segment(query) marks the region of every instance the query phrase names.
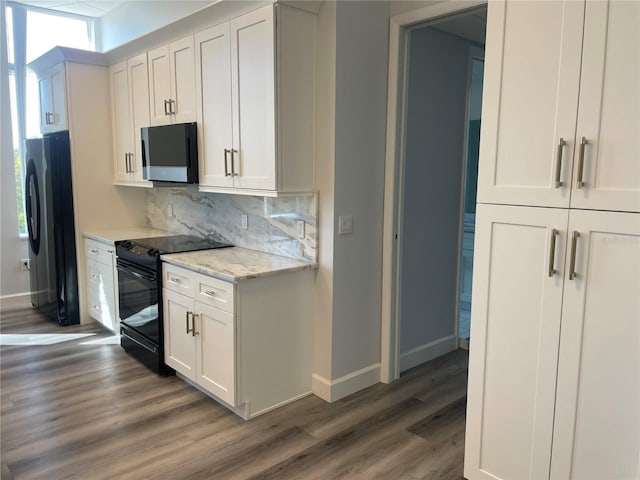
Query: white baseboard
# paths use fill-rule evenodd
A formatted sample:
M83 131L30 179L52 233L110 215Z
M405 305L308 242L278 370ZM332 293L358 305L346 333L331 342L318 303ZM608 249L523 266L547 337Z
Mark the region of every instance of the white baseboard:
M29 291L25 293L16 294L1 296L0 299L0 311L8 311L18 309L31 307L31 295Z
M317 396L329 402L333 402L372 385L380 382L380 362L369 366L333 380L327 379L317 374L312 374L312 392Z
M419 346L400 354L400 372L404 371L418 365L457 349L457 339L455 335L451 335Z

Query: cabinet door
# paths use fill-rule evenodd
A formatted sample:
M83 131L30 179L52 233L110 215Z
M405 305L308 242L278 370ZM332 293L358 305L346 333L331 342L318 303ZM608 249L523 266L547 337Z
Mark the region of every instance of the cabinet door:
M127 62L123 61L110 67L110 76L112 115L112 124L114 151L114 180L118 182L129 181L128 155L131 151L131 141L132 129L129 112L129 94Z
M130 161L130 179L135 182L141 182L148 186L153 184L143 179L141 137L141 128L149 126L149 102L148 79L147 58L146 54L142 54L128 60L128 73L130 100L130 107L131 123L133 128L132 137L132 157Z
M51 68L41 77L38 80L40 100L40 129L43 134L67 129L66 108L66 94L65 65L61 63Z
M169 101L171 98L171 88L170 57L169 46L165 45L154 50L148 52L148 85L150 116L150 125L165 125L171 123L171 117L169 107Z
M478 184L478 202L490 203L566 207L569 203L572 156L575 148L574 137L578 96L584 3L569 0L565 2L529 2L511 1L489 2L486 47L480 161Z
M196 95L195 90L196 86L195 77L194 48L194 36L189 36L185 38L174 42L169 45L171 91L170 102L171 120L175 123L183 123L196 121Z
M230 21L231 37L232 106L233 110L233 147L236 151L234 166L234 180L236 188L263 190L276 190L275 119L275 100L274 79L275 75L274 34L274 7L270 5L254 12Z
M196 380L195 349L196 338L190 330L193 326L193 319L194 303L192 299L167 289L163 289L163 314L165 363L186 377L194 381Z
M225 23L198 33L195 37L196 59L196 78L198 135L199 139L199 186L204 187L233 187L233 178L230 174L230 156L228 152L232 147L232 128L230 51L229 24Z
M236 365L235 358L235 328L234 315L196 301L196 307L198 314L197 328L196 333L199 340L196 345L197 383L230 405L235 406L236 394L235 369Z
M576 155L571 207L578 208L640 212L640 1L622 1L602 2L586 1L584 41L576 144L584 138L588 142L584 147L584 155ZM584 186L577 181L584 180Z
M578 232L575 249L575 278L565 278L556 414L552 461L552 479L636 479L640 477L640 214L571 210L569 232ZM571 272L572 251L567 260L566 271Z
M479 205L476 217L475 248L467 417L465 449L465 477L470 480L485 479L548 478L551 449L563 279L562 273L568 211L559 209L489 205Z

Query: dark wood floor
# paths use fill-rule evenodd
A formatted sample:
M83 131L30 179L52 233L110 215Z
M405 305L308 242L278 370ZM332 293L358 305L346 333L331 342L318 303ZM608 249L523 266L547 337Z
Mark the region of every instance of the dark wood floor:
M0 327L2 334L94 333L98 335L50 345L1 346L0 397L1 479L216 479L329 479L462 479L467 353L460 350L406 372L399 381L389 385L379 384L330 405L313 395L250 421L244 421L176 377L161 378L147 371L124 353L118 345L86 344L87 340L106 339L111 334L95 325L60 328L29 310L2 313Z

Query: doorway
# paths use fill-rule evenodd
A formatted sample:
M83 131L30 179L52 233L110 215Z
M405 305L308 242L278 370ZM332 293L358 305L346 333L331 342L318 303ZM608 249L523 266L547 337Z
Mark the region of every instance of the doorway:
M391 50L388 128L387 171L385 201L385 242L383 264L382 381L393 381L401 372L465 345L470 315L473 238L481 102L477 94L481 89L486 21L486 5L448 3L415 11L414 17L422 15L421 22L408 18L392 19L391 49L397 48L397 58ZM393 61L398 66L394 80Z

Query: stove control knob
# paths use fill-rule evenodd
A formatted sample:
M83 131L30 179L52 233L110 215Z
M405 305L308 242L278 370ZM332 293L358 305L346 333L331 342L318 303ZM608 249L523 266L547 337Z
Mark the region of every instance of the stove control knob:
M129 250L130 250L132 246L132 242L127 240L123 241L120 244L124 249Z
M159 254L159 250L154 248L147 250L147 254L150 256L157 257Z

